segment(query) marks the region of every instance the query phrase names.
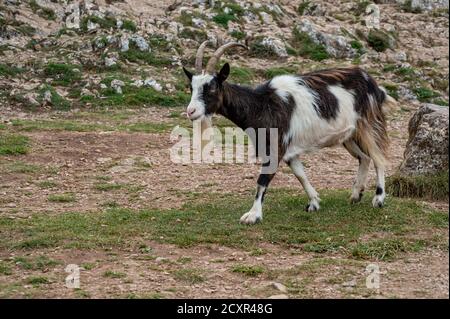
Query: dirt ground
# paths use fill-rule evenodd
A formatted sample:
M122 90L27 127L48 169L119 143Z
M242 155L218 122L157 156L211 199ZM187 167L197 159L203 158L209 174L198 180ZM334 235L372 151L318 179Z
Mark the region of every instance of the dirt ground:
M244 277L228 270L235 263L259 264L278 273L295 274L293 286L296 292L288 297L341 298L355 297L388 298L448 298L449 286L448 250L428 248L423 251L403 254L397 260L376 262L380 269L380 289L366 289L365 284L367 262L351 260L338 253L326 256L302 252L295 248L288 248L267 244L263 255L253 254L244 250L214 245L200 245L189 248L181 248L173 245L150 242L146 245L151 248L152 258L148 258L135 251L113 250L108 251L67 249L60 247L49 249L36 249L30 252L8 250L0 251L0 260L8 260L24 253L29 258L44 255L60 264L40 270L53 280L43 289L19 282L25 277L36 274L37 270L23 270L0 278L0 289L3 297L90 298L118 297L123 298L240 298L267 297L283 293L272 287L270 274L263 277ZM1 196L0 215L14 219L27 218L34 213L57 214L68 211L87 212L101 210L109 201L128 208L180 208L192 192L214 192L237 193L253 196L259 166L251 164L227 165L175 165L169 161L169 149L172 145L169 132L156 133L37 131L21 132L32 140L32 150L29 154L2 158L2 167L19 160L42 168L34 175L6 173L1 176ZM318 189L350 189L355 176L357 163L343 148L333 148L303 157L312 184ZM390 116L389 130L392 141L390 151L392 155L387 174L394 172L401 160L407 136L407 121L413 109L404 108ZM92 189L105 176L111 176L108 181L138 187L140 192L131 198L128 192L106 192ZM81 271L81 288L75 290L66 288L63 283L66 275L64 268L69 263L90 266ZM56 182L59 193L70 192L76 194L77 202L49 202L47 197L55 191L39 187L40 182ZM300 184L284 165L273 181L272 188L301 188ZM187 283L176 279L176 271L185 267L202 270L207 280ZM169 112L150 108L135 117L148 121L169 122ZM49 115L3 114L4 120L22 117L49 118ZM433 207L448 212L448 203L432 203ZM102 276L108 269L120 275ZM372 168L369 185L373 187L374 175Z

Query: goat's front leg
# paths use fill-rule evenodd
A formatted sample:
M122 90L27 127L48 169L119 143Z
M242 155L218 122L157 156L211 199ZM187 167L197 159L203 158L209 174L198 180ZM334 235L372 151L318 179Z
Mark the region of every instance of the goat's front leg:
M309 198L309 203L306 207L306 211L311 212L318 211L320 207L319 204L320 200L319 195L310 183L306 175L302 164L299 158L295 157L286 162L288 163L294 174L298 179L302 185Z
M246 213L240 218L240 222L244 224L254 224L258 222L262 221L263 215L262 210L262 206L264 198L265 193L268 186L275 175L276 174L265 174L261 173L257 181L257 190L254 203L250 211Z

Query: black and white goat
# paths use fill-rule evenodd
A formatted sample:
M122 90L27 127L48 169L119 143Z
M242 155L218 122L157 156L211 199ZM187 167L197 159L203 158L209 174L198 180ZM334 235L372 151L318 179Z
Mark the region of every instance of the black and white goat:
M351 155L359 161L358 174L353 186L351 202L355 203L361 200L367 179L370 162L374 161L377 177L376 194L372 202L374 207L382 207L385 199L385 168L389 141L386 129L386 123L382 108L387 104L395 104L395 100L386 94L366 72L358 68L341 68L318 71L302 75L281 75L255 88L244 87L225 82L231 70L228 63L223 66L219 73L214 72L220 58L227 49L237 46L245 47L237 43L229 43L219 48L208 62L206 69L202 72L202 59L207 44L205 41L198 50L196 60L196 75L183 68L191 83L192 97L187 109L188 117L192 120L210 118L214 113L223 115L244 130L251 128L278 128L278 164L283 160L289 165L307 193L309 200L306 210L311 212L319 209L319 195L308 180L299 156L325 147L343 145ZM275 174L261 173L257 181L257 194L252 208L240 218L241 223L252 224L262 220L262 204L266 190Z

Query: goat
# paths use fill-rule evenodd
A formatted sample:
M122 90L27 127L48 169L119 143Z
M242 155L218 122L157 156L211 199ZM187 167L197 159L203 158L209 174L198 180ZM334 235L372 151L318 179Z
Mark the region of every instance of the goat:
M207 42L203 42L198 49L196 59L196 75L182 67L190 82L191 90L191 100L187 108L188 119L209 121L213 113L222 115L244 130L251 128L278 128L278 165L282 161L287 163L304 188L310 200L305 210L311 212L319 210L319 195L308 180L299 156L326 147L341 145L359 162L358 174L352 188L351 203L358 203L363 195L368 174L370 162L374 161L377 176L376 193L372 201L373 207L383 207L385 198L385 168L389 143L383 106L395 105L396 101L386 93L384 89L378 86L373 78L359 67L322 70L301 75L279 75L254 89L226 82L231 69L227 62L217 74L215 68L220 58L228 48L245 45L237 43L229 43L219 47L207 64L205 71L202 71L202 61ZM257 180L257 192L252 208L240 218L240 223L253 224L263 220L262 206L265 193L275 174L261 173Z

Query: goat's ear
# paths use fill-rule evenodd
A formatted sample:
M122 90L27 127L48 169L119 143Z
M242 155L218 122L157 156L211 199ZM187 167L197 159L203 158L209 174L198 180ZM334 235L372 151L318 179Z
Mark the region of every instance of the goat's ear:
M217 76L220 83L223 83L228 77L230 73L230 65L227 63L226 62L218 74L218 76Z
M184 67L183 66L183 70L187 77L188 77L189 81L192 81L193 75L193 74Z

